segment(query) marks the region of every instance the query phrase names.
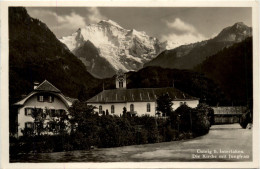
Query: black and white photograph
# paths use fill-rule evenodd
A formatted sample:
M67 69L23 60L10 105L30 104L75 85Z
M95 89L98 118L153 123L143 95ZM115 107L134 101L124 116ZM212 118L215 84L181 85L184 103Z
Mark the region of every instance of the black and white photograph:
M259 44L255 44L254 38L258 38L258 23L254 18L253 5L223 6L138 6L124 5L120 6L102 5L59 5L58 0L55 5L37 5L37 3L21 5L7 5L6 10L7 29L6 34L8 46L6 55L0 55L6 59L7 73L6 89L9 94L0 100L7 99L8 105L5 118L1 118L6 124L7 147L2 148L9 156L5 157L10 164L61 163L95 163L134 162L157 162L159 167L161 162L199 163L208 162L217 162L222 163L233 162L255 162L258 148L253 146L254 134L259 128L255 92L255 79L258 83L258 75L253 73L258 69L259 60L254 51ZM127 167L125 163L121 167Z

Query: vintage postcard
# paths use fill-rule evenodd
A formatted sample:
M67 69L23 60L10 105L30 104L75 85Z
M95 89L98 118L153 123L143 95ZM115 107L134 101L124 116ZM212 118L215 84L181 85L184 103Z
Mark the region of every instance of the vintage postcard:
M255 1L195 1L191 2L173 1L77 1L48 1L44 2L28 1L2 1L1 6L1 168L7 169L12 168L259 168L259 162L259 41L259 27L258 16L259 4Z

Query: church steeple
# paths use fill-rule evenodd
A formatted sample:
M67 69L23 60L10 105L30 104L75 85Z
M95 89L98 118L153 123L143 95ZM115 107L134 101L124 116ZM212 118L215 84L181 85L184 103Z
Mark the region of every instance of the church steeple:
M119 70L116 77L116 88L118 89L122 88L125 89L126 87L126 76L123 72L122 70Z

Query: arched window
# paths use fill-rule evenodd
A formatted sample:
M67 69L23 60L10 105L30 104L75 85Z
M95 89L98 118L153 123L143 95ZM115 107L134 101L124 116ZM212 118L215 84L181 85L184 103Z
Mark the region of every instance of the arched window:
M132 103L130 106L130 112L133 112L134 110L134 105Z
M150 103L147 103L147 112L150 112L151 111L151 107Z
M111 105L111 112L113 115L114 111L114 105Z
M102 114L102 106L100 104L99 109L99 113Z

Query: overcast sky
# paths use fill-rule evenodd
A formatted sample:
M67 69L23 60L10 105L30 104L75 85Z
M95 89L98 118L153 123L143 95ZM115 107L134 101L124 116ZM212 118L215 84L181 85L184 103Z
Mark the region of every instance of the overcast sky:
M58 38L69 35L76 31L78 28L83 27L89 24L96 23L104 19L110 19L116 22L124 28L129 29L135 29L139 31L145 31L148 35L156 37L163 41L166 40L183 44L199 41L210 38L216 35L224 28L232 25L237 22L244 22L247 26L252 26L251 8L241 8L237 7L231 8L211 8L207 7L201 8L191 7L193 8L167 7L162 8L152 7L95 7L51 7L27 7L28 12L32 17L40 19L43 22L51 29Z

